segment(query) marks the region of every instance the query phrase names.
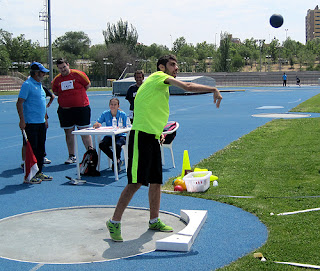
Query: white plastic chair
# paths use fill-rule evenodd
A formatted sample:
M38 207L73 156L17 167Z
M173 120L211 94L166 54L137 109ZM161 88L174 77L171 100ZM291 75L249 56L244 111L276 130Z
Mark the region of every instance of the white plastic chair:
M164 144L160 145L162 161L162 164L165 165L165 161L164 156L163 149L166 148L170 149L171 153L172 160L173 166L175 169L175 164L173 152L173 148L172 147L174 139L170 144ZM176 132L179 127L179 123L174 121L169 121L168 124L176 122L176 126L173 130L164 132L161 134L171 134L175 132Z
M126 133L126 144L121 147L123 151L124 154L125 168L127 172L128 160L128 141L130 132ZM101 137L99 135L97 139L98 141L98 171L100 171L100 166L101 150L99 146L99 145L101 141ZM112 160L107 157L108 158L109 168L113 167L112 166Z

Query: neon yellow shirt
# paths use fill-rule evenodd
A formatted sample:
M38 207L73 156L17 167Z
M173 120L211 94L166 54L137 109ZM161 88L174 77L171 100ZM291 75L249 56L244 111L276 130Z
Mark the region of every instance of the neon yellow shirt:
M165 80L173 77L161 71L159 71L150 75L139 88L135 98L134 105L134 119L132 129L144 132L150 134L154 134L156 138L160 138L162 132L164 127L167 123L169 116L169 84L164 83Z

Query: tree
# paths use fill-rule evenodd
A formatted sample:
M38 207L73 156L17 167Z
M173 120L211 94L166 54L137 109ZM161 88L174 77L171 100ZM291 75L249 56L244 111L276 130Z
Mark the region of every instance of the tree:
M103 35L105 40L106 45L108 46L111 44L121 44L127 47L129 51L129 52L133 52L137 43L138 38L138 34L135 27L131 24L129 25L128 21L122 21L122 19L121 19L115 24L113 24L107 23L107 29L103 31Z
M230 61L231 63L230 54L230 50L231 36L229 33L225 32L226 33L221 33L220 38L220 46L218 50L219 54L217 65L217 71L225 72L229 72L230 70Z
M148 59L152 57L159 58L164 55L169 54L170 50L165 46L161 45L158 45L154 43L145 48L145 58Z
M243 58L237 53L232 57L231 67L231 71L237 71L237 72L241 70L241 69L244 65L245 63Z
M255 39L251 38L252 39L245 39L237 51L245 61L245 64L251 64L251 68L253 63L253 62L257 62L259 60L260 56L260 49Z
M213 44L209 44L205 41L201 43L197 43L195 49L196 56L198 60L204 60L208 58L213 58L215 54L215 45Z
M176 39L173 43L173 51L177 56L179 53L179 52L183 46L187 45L186 39L184 37L180 37Z
M9 54L4 45L0 45L0 74L6 74L8 70L11 65L11 61L9 55Z
M94 78L97 80L105 75L106 69L104 62L105 63L108 53L107 48L105 44L97 44L99 45L94 45L90 48L89 53L89 59L95 62L92 62L91 67L89 74L90 78Z
M17 37L13 37L12 33L0 29L0 45L6 50L8 55L11 62L16 62L19 71L24 71L25 66L24 63L35 61L35 60L40 61L42 60L41 57L42 56L39 50L39 43L34 43L30 40L26 40L23 34L22 34ZM2 53L2 57L6 58L6 53Z
M72 54L78 57L86 57L87 52L88 53L91 42L87 34L86 34L82 31L75 32L73 31L68 31L70 32L66 32L63 36L59 37L54 41L53 46L57 48L62 51L64 51L70 54Z
M280 44L278 39L273 39L271 43L269 45L267 49L267 53L270 55L273 60L274 63L276 63L278 58L279 58L279 52Z
M133 66L135 62L135 56L131 55L128 49L124 44L118 44L120 43L116 44L110 44L108 47L106 58L108 59L108 63L113 63L108 66L108 72L109 78L114 78L118 79L126 67L128 67L125 72L133 72Z

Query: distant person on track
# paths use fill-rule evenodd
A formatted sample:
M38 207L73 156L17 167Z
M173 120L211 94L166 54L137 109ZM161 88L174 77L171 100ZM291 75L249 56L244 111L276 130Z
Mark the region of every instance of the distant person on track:
M287 76L285 72L282 77L283 81L283 87L286 87L287 83Z
M300 79L296 76L296 84L300 87L301 87L301 83Z

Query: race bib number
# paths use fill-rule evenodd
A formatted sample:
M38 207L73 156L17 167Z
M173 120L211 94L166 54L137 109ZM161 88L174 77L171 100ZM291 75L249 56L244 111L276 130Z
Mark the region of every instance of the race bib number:
M65 81L61 83L61 90L63 91L71 89L74 89L73 80L68 80L70 81Z

